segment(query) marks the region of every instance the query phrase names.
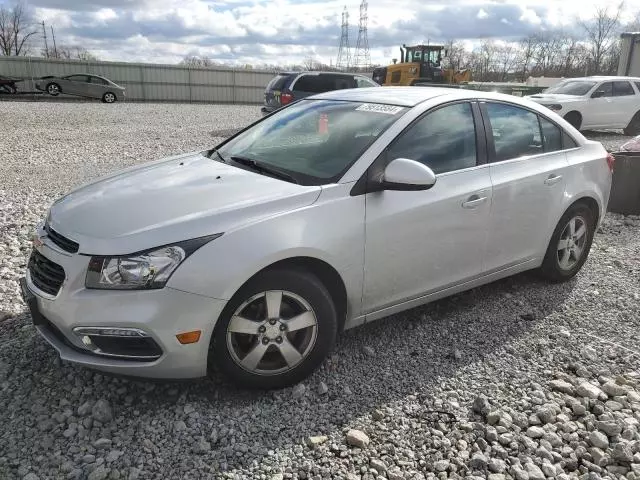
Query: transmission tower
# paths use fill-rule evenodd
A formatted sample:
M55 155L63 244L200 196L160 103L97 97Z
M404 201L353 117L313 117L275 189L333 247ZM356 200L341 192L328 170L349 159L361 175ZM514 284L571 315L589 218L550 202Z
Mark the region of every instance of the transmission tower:
M337 69L348 69L350 62L349 32L349 24L348 20L349 14L345 5L342 15L341 32L341 37L338 55L336 65Z
M368 41L367 29L368 19L368 4L367 0L362 0L360 7L360 12L359 29L355 55L353 63L353 67L360 67L369 68L371 64L370 51Z

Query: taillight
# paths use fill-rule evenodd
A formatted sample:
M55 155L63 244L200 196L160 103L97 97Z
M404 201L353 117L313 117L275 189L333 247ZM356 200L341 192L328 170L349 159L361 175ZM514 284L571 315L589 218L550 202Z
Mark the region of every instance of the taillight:
M615 161L615 157L610 153L609 152L606 159L610 172L613 172L614 168Z
M281 93L280 97L280 101L281 105L286 105L292 102L294 98L293 94L289 93Z

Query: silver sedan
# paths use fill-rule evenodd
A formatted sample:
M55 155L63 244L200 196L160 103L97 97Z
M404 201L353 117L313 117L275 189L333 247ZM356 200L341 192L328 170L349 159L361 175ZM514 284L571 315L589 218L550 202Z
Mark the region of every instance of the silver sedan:
M212 360L235 382L252 387L279 388L303 380L320 365L343 330L533 268L551 282L566 281L578 273L587 258L595 232L607 209L614 160L599 143L588 140L554 112L533 102L506 95L429 87L386 87L325 93L296 102L266 117L212 149L181 155L128 169L81 187L55 202L34 236L34 247L22 288L38 330L66 360L102 370L144 377L168 378L204 376Z
M112 103L124 99L125 93L125 88L116 84L110 80L100 76L89 74L75 74L62 77L48 76L39 79L35 84L36 88L53 96L61 94L66 94L99 99L106 103Z

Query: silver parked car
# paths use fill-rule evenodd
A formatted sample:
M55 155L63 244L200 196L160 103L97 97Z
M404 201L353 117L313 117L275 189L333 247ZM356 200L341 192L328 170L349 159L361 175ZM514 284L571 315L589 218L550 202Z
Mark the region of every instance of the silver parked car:
M581 269L608 203L613 159L599 143L587 140L565 120L537 103L506 95L439 88L389 87L328 92L296 102L261 120L211 150L181 155L130 168L79 188L56 201L38 228L22 289L37 329L65 360L111 372L158 378L206 376L209 361L215 361L222 371L238 384L264 388L282 387L306 378L325 358L340 331L533 268L551 281L567 281Z
M106 103L113 103L124 98L125 94L125 88L116 84L110 80L100 76L89 74L75 74L62 77L49 76L43 77L34 84L38 90L44 91L53 96L58 96L60 93L99 99Z

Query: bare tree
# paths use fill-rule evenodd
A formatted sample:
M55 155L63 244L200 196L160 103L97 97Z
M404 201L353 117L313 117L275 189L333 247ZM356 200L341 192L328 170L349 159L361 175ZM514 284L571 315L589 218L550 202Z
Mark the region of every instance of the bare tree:
M183 60L179 64L190 67L201 68L206 68L215 66L215 64L212 60L205 56L185 56Z
M612 12L609 11L609 7L598 7L596 10L596 16L592 21L580 23L585 32L590 50L593 73L600 73L603 60L610 52L616 42L616 34L620 25L620 17L624 3L620 3L617 8Z
M0 54L7 56L13 55L18 56L27 54L29 50L27 40L38 32L30 21L22 3L18 2L11 8L4 5L0 6Z
M509 73L513 72L517 66L519 57L521 52L519 51L518 47L511 44L504 44L506 45L497 46L495 50L495 64L494 68L498 76L498 81L507 81Z
M55 49L51 47L42 50L42 56L49 58L60 59L65 59L85 61L96 61L100 59L85 48L78 46L70 46L60 45Z

